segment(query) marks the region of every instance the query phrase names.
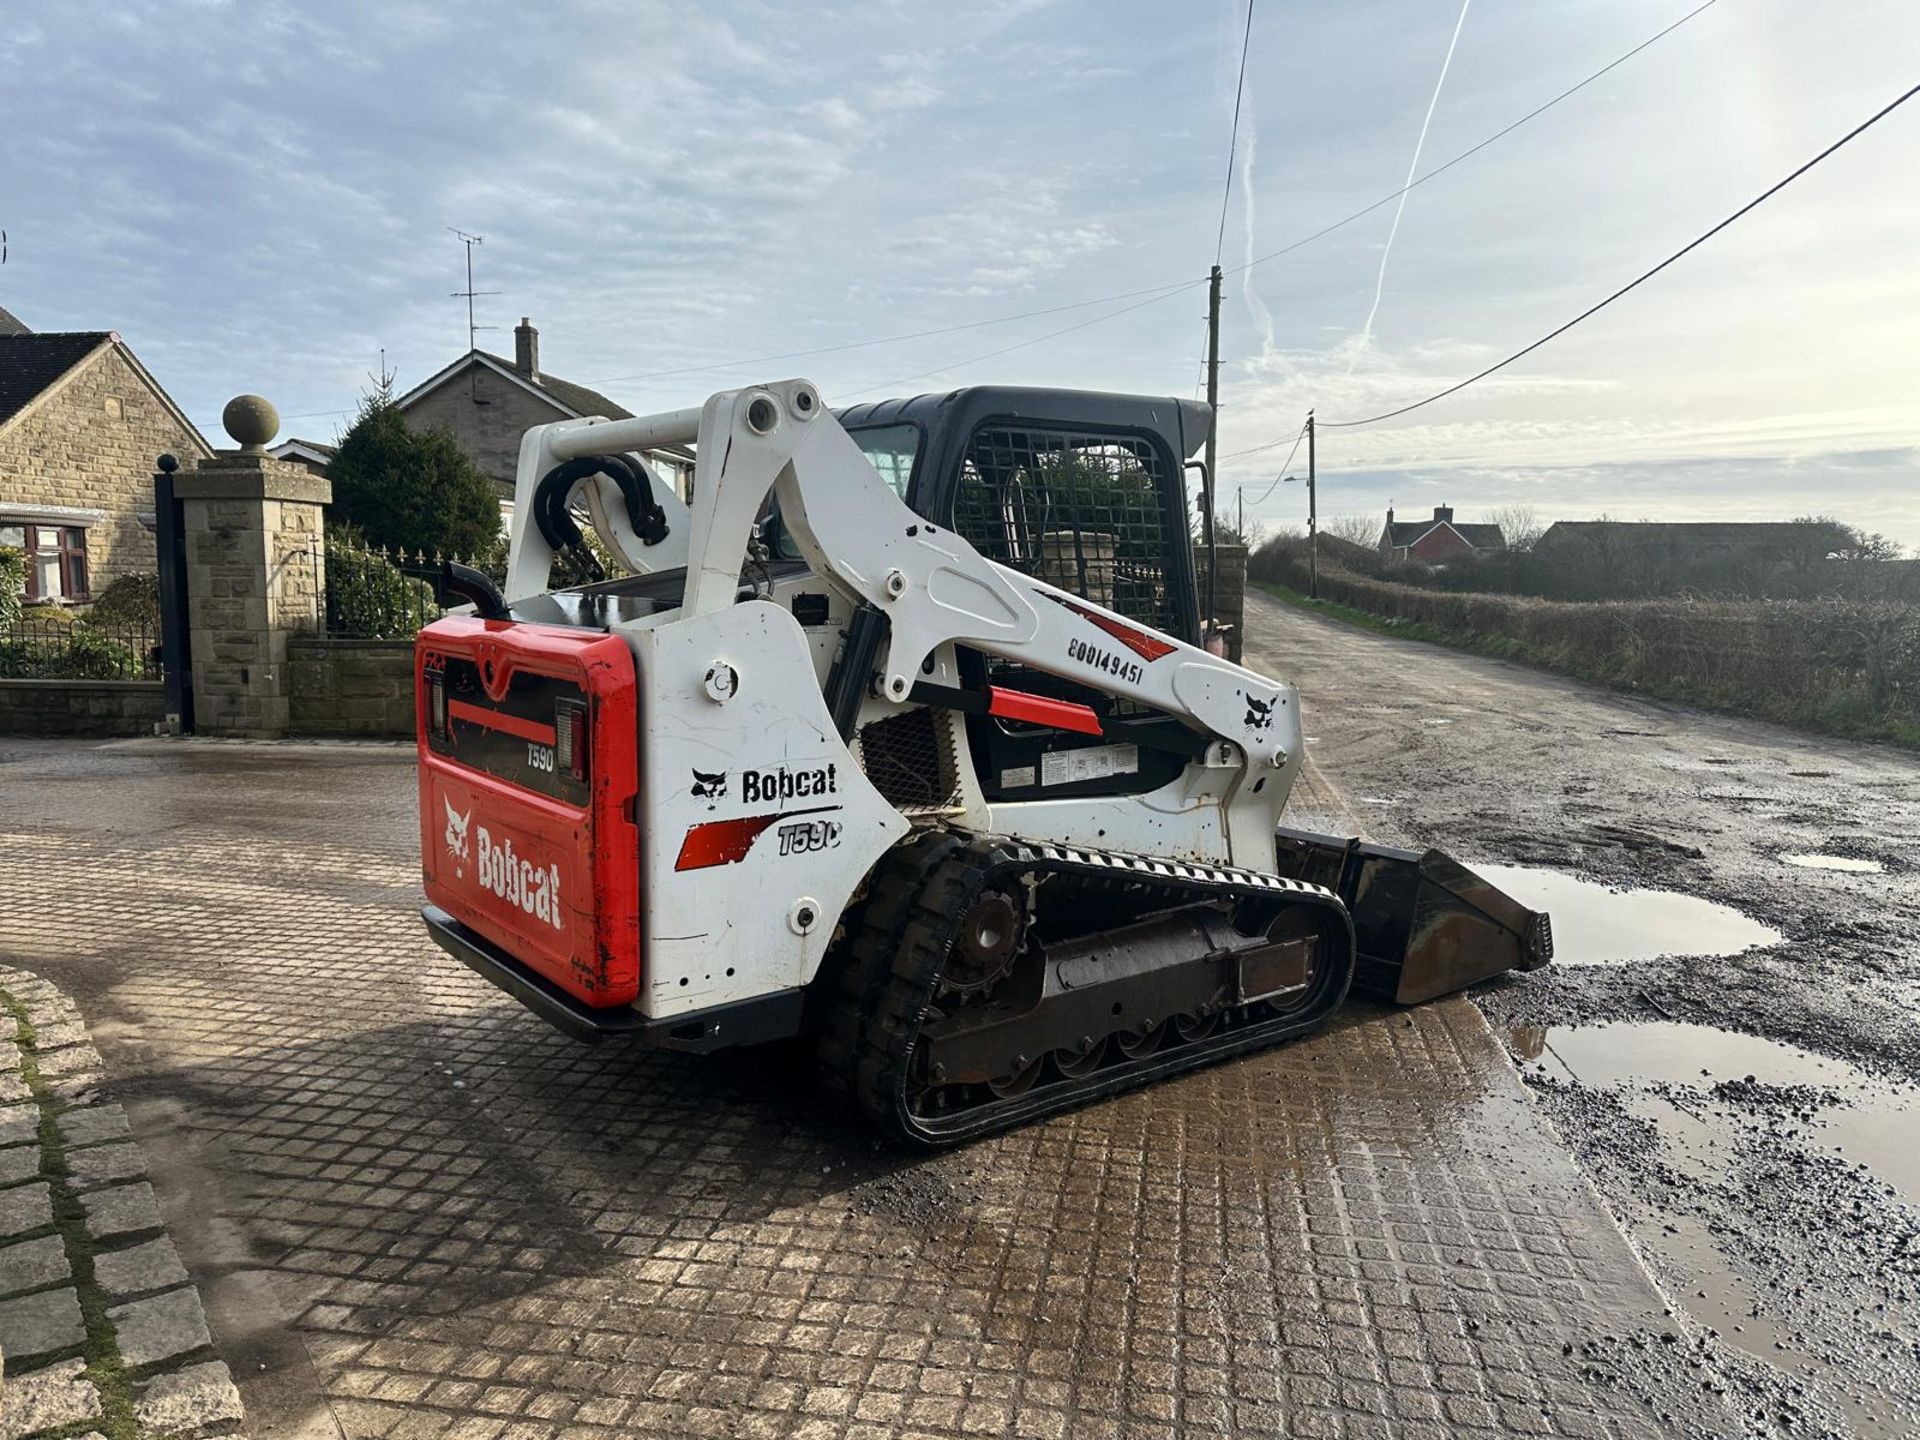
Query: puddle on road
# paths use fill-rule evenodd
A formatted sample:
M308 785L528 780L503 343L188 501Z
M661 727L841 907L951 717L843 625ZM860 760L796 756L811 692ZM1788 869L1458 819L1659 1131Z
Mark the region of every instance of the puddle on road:
M1920 1094L1892 1089L1849 1064L1780 1042L1688 1022L1620 1022L1568 1027L1516 1027L1511 1033L1511 1046L1519 1057L1544 1064L1551 1073L1594 1087L1623 1087L1644 1095L1644 1087L1663 1084L1705 1091L1724 1081L1753 1080L1768 1086L1814 1086L1833 1093L1840 1103L1820 1107L1815 1119L1804 1122L1807 1148L1866 1167L1910 1204L1920 1208L1920 1148L1913 1141L1920 1128ZM1697 1148L1702 1136L1690 1127L1671 1126L1656 1111L1641 1109L1678 1148Z
M1785 863L1795 866L1836 871L1866 873L1880 873L1885 869L1881 861L1815 853L1783 854L1778 857Z
M1761 1131L1775 1144L1866 1169L1908 1205L1920 1207L1920 1092L1893 1089L1851 1065L1784 1043L1692 1023L1663 1021L1513 1028L1508 1039L1515 1055L1563 1079L1615 1091L1628 1112L1655 1127L1662 1164L1708 1190L1735 1185L1753 1157L1742 1149ZM1873 1392L1814 1337L1798 1332L1751 1270L1753 1255L1742 1256L1697 1215L1656 1206L1659 1222L1637 1230L1637 1239L1670 1282L1670 1292L1696 1321L1717 1331L1724 1342L1782 1369L1829 1382L1830 1394L1862 1436L1905 1434L1889 1394ZM1822 1096L1770 1113L1767 1100L1713 1091L1720 1083L1750 1081L1774 1087L1815 1087Z
M1617 890L1547 868L1475 864L1471 868L1530 908L1551 913L1556 965L1616 964L1663 955L1733 955L1755 947L1779 943L1780 933L1727 907L1689 895L1656 890Z

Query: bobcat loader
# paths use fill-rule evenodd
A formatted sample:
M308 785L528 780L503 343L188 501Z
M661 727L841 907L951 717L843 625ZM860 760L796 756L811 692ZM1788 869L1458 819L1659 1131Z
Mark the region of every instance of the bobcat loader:
M1303 759L1297 692L1204 649L1183 475L1212 421L1206 407L1180 400L984 387L829 412L813 385L796 380L717 393L696 411L540 425L523 438L505 584L450 566L442 583L472 606L424 628L416 645L425 922L436 943L566 1033L589 1042L619 1033L694 1052L807 1035L827 1081L888 1134L915 1145L949 1144L1315 1030L1352 990L1412 1004L1551 957L1548 923L1446 858L1277 828ZM582 519L631 575L554 590L554 559L583 551ZM691 442L698 454L690 501L662 482L644 460L649 448Z

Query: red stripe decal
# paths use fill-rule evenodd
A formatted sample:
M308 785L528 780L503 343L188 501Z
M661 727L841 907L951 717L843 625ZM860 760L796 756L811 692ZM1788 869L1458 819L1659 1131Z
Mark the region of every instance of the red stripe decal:
M1136 628L1118 619L1057 596L1049 595L1050 598L1088 621L1150 663L1174 651L1174 645Z
M1092 735L1102 735L1101 720L1092 709L1084 705L990 685L988 691L990 715Z
M798 816L823 813L840 807L827 806L788 812L699 823L689 828L676 861L675 871L685 871L739 862L745 858L760 835L777 822Z
M541 723L475 705L469 702L455 700L448 703L449 717L471 724L513 735L528 741L553 746L557 742L554 725Z

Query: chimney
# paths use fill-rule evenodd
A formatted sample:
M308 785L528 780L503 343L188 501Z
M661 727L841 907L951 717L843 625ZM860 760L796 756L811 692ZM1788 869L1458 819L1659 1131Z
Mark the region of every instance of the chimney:
M1436 506L1434 512L1434 523L1452 523L1454 516L1454 511L1452 507L1444 506Z
M515 367L520 374L529 379L537 379L539 372L538 332L524 315L515 330Z

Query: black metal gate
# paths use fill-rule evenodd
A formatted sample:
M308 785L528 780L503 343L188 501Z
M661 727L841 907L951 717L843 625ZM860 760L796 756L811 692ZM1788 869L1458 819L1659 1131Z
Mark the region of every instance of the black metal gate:
M180 502L174 495L174 475L179 463L170 453L157 458L158 473L154 476L161 641L166 716L169 728L186 735L195 729L187 590L186 542Z

